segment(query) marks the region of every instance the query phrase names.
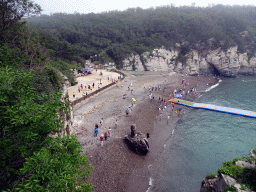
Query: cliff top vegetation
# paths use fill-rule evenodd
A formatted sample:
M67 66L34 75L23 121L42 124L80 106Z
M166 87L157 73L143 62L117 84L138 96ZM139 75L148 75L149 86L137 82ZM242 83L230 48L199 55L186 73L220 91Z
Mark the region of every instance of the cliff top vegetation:
M52 56L64 59L64 60L80 62L93 56L97 55L97 59L105 62L111 60L115 62L118 68L122 68L122 60L132 53L139 54L163 46L168 49L177 47L181 50L181 54L185 55L190 49L195 49L201 52L206 49L214 49L219 47L225 49L231 46L238 46L238 50L243 53L254 54L255 48L256 23L255 19L256 15L256 6L232 6L216 5L207 7L181 6L183 7L165 6L147 9L135 8L130 8L124 11L113 11L96 14L92 13L88 14L73 14L57 13L50 15L43 15L31 17L27 19L29 25L33 30L34 36L38 41L46 46Z

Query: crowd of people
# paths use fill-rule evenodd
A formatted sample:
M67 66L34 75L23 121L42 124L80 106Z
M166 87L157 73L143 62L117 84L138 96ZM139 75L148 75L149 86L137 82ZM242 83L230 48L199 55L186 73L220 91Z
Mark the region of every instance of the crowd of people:
M97 83L97 84L93 82L94 83L88 84L84 84L82 83L77 86L77 93L75 90L73 93L73 99L78 99L80 93L83 92L82 95L82 97L85 97L92 92L94 87L95 87L96 85L99 90L102 86L103 75L102 71L98 74L101 76L102 76ZM118 81L118 80L123 78L124 77L120 74L117 78L112 77L112 74L111 76L107 75L106 74L106 79L111 82L115 82ZM97 69L95 69L95 70L97 74Z
M106 128L103 127L103 117L100 121L100 128L99 125L97 123L95 124L94 133L94 137L97 137L100 131L102 134L101 133L99 139L100 141L100 145L103 146L103 142L108 140L109 137L110 139L111 127L107 128L109 129L107 131ZM117 124L118 126L117 119L115 122L114 129L117 129ZM98 130L101 129L101 131Z
M184 78L181 82L181 86L177 87L171 92L169 92L168 97L168 99L158 95L164 95L160 92L165 92L166 88L168 87L166 83L166 82L162 84L158 85L153 85L149 87L147 92L147 90L145 86L144 89L144 93L149 94L149 98L151 102L155 102L159 103L159 113L156 118L157 119L161 119L162 117L163 111L167 109L171 106L170 113L169 112L166 118L167 118L167 122L169 121L171 117L175 114L177 114L178 119L179 118L185 113L181 106L175 107L175 104L173 103L170 104L168 100L176 94L180 94L184 97L182 98L187 98L191 96L196 94L197 86L197 85L193 87L189 87L189 83L187 83ZM107 130L103 126L103 117L100 121L100 129L98 124L95 124L94 133L94 137L98 137L100 131L101 133L99 138L101 145L102 146L103 146L103 142L107 140L110 136L111 127ZM133 107L133 106L136 100L132 97L131 103L132 104L128 106L125 111L126 116L127 118L132 111ZM132 96L133 97L134 93L132 83L128 86L127 92L128 90ZM94 83L93 82L92 86L88 85L82 85L78 86L82 89L91 89L89 88L94 87ZM113 128L117 129L117 120L116 120ZM126 99L128 99L127 94L126 94L121 98ZM107 79L113 81L112 77L107 76ZM159 99L155 99L155 96L159 97L157 98ZM100 82L101 84L101 80L100 78ZM101 131L98 130L101 129Z

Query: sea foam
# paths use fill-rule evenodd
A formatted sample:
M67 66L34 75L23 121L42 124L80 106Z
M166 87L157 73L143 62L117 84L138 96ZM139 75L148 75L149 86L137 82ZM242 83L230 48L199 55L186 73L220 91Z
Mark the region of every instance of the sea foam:
M218 85L219 87L219 83L223 80L220 79L217 84L213 85L207 89L206 90L205 92L207 92L217 87Z

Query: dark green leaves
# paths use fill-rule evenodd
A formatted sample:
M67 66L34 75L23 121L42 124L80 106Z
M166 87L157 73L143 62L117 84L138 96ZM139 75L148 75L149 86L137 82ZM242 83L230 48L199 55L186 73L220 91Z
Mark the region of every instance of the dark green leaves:
M24 161L24 158L30 156L42 147L47 135L53 131L58 131L58 128L61 127L61 122L58 118L57 114L61 108L64 108L64 104L60 100L60 93L46 94L40 94L35 91L32 85L32 72L26 72L22 70L13 70L9 68L1 68L0 75L0 150L0 178L8 179L7 174L12 174L13 178L18 177L15 173Z
M61 138L58 137L54 139L49 138L47 146L39 151L34 153L33 157L27 158L22 169L21 170L24 175L28 175L29 179L24 180L19 186L19 190L42 191L63 191L67 190L74 191L91 191L92 187L90 184L79 183L78 180L89 176L89 171L92 167L88 164L87 157L79 153L82 152L82 148L80 144L74 135ZM83 171L81 168L82 165L86 166L87 172Z

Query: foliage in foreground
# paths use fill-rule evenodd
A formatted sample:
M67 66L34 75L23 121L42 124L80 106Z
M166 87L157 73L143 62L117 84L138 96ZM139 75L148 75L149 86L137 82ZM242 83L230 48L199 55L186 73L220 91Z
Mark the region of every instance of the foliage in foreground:
M66 191L92 191L92 185L78 182L78 178L83 180L90 175L90 170L93 168L89 164L86 156L79 153L82 152L82 147L74 135L68 136L62 138L58 137L54 139L48 137L47 143L44 148L37 152L34 152L33 156L26 158L26 162L21 170L21 174L25 176L22 179L20 184L16 187L14 191L23 191L21 190L30 191Z
M74 190L75 186L79 185L82 191L91 190L91 185L87 184L76 184L77 180L89 175L90 167L85 156L79 154L81 151L81 146L74 136L69 137L52 139L48 137L49 133L54 132L59 132L63 122L58 118L58 112L65 109L64 103L60 101L61 92L49 94L36 92L32 85L33 71L28 72L23 70L14 70L7 67L5 68L0 68L0 147L0 188L10 191L46 191L61 191L64 189ZM84 169L80 168L83 164Z
M63 66L51 60L45 50L35 38L32 38L31 34L27 27L19 20L25 15L39 13L41 7L29 0L5 0L0 2L0 39L0 189L8 191L60 191L64 190L75 191L91 191L91 184L84 184L83 178L88 176L91 168L87 161L86 156L80 155L81 147L75 136L52 139L47 136L52 132L61 132L62 122L58 115L59 111L68 111L64 103L60 101L61 95L60 91L63 81L60 76L58 70L63 70L65 75L72 79L70 71L67 66ZM78 183L83 180L83 184Z
M64 107L63 103L60 100L60 93L46 94L40 94L36 92L32 85L32 80L33 72L27 72L23 70L13 70L9 68L1 68L0 73L0 142L0 184L5 183L8 185L19 176L19 170L27 157L31 156L35 152L41 149L48 134L53 131L57 132L62 124L58 118L57 114L60 109Z

